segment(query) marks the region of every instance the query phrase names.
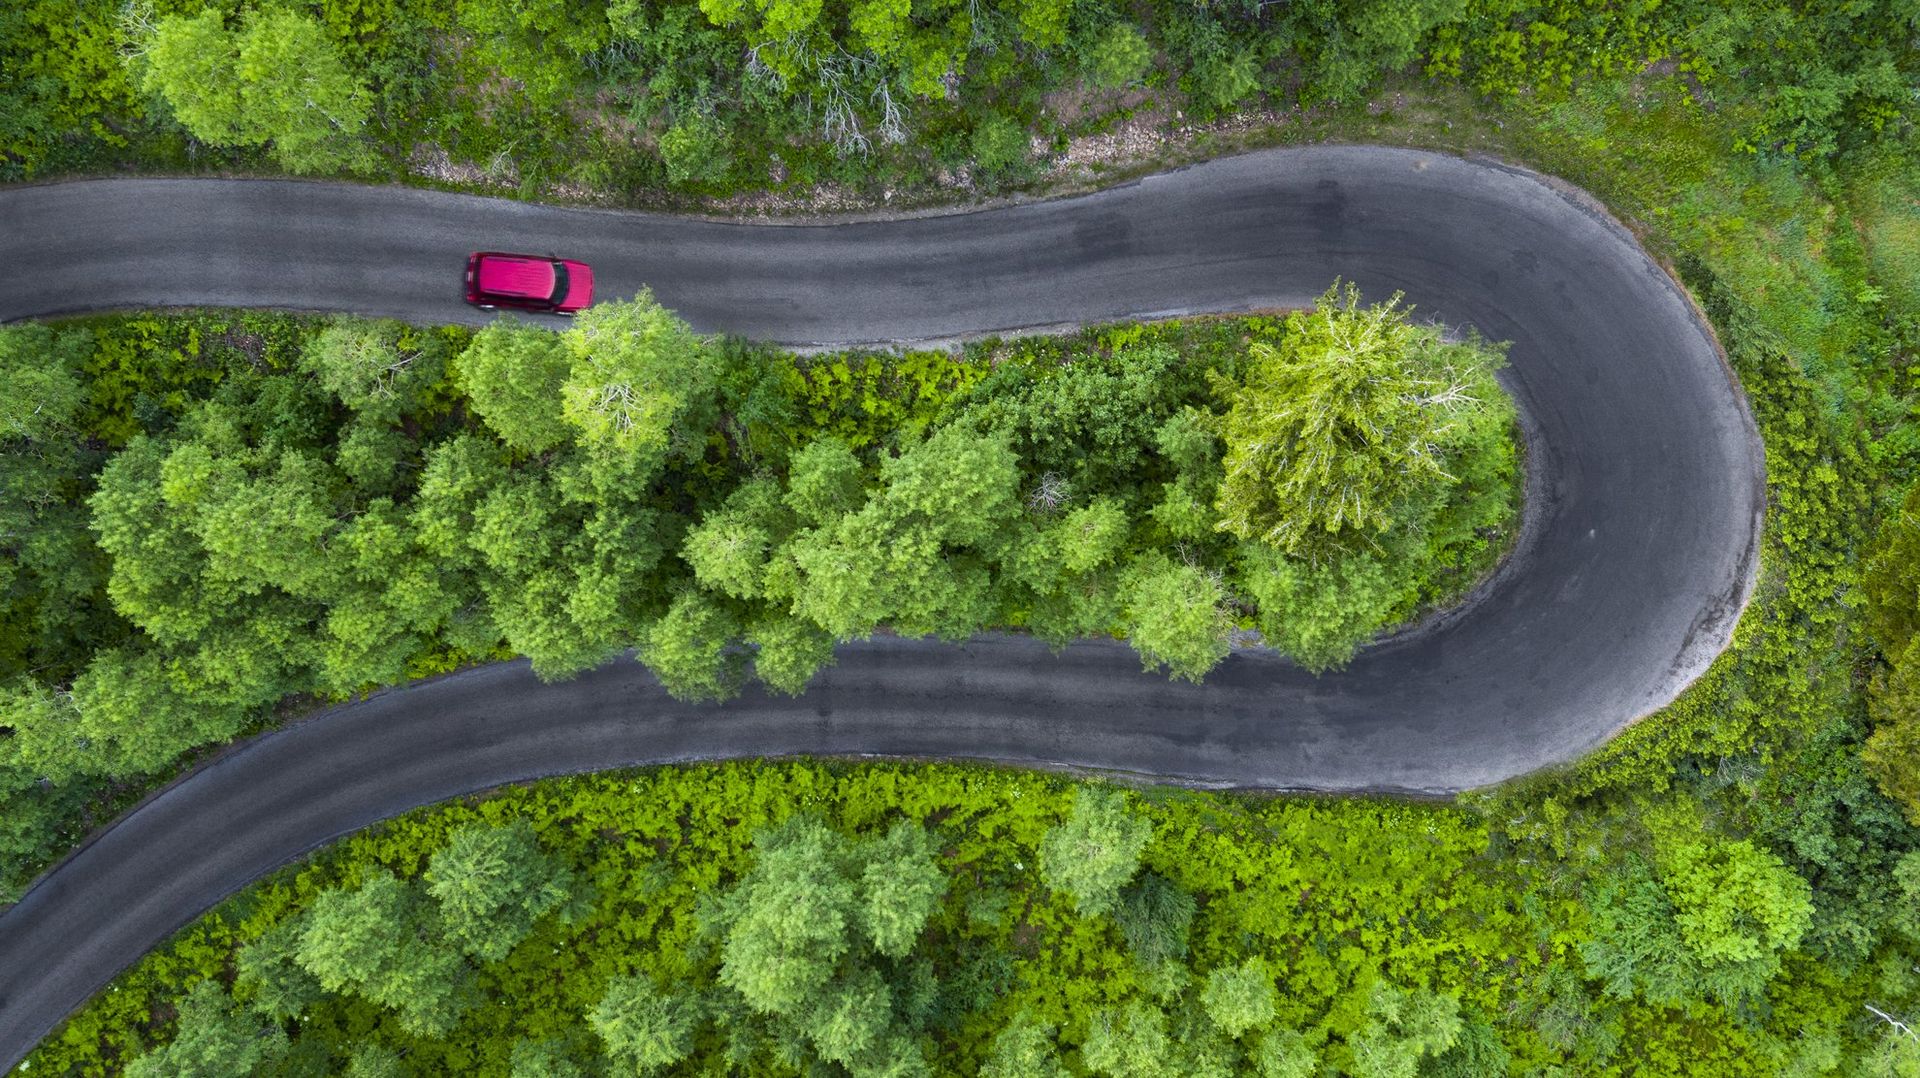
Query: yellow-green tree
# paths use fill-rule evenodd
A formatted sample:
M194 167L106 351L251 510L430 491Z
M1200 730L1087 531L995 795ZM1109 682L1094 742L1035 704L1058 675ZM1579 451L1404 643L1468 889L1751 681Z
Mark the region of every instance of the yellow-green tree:
M370 111L365 81L349 67L323 25L312 16L284 7L271 7L245 12L236 31L228 28L220 11L212 7L193 15L171 15L159 21L141 52L144 88L166 99L176 118L199 140L217 146L245 146L269 143L275 159L295 173L329 172L355 165L363 153L357 140Z
M1437 327L1415 325L1397 294L1385 303L1363 305L1357 287L1335 283L1310 311L1289 315L1287 334L1278 346L1257 342L1240 384L1226 387L1229 409L1222 421L1225 475L1216 498L1221 530L1303 557L1369 546L1455 483L1454 458L1503 439L1513 411L1493 377L1499 353L1474 342L1447 342Z

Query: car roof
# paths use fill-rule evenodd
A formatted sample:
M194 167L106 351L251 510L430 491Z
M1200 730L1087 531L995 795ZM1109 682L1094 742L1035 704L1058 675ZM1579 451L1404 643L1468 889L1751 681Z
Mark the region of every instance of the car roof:
M477 285L482 292L547 300L553 294L555 283L554 267L551 260L529 256L489 253L480 255Z

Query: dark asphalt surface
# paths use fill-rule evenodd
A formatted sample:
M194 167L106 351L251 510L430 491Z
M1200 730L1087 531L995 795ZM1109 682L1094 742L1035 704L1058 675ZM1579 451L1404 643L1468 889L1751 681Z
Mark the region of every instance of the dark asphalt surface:
M0 1059L10 1064L113 974L241 885L330 839L417 805L526 777L631 764L787 754L946 756L1118 771L1214 786L1452 793L1571 759L1669 701L1724 648L1753 581L1764 498L1762 453L1748 413L1704 324L1669 278L1591 201L1519 170L1396 149L1316 146L1220 160L1082 198L957 215L819 225L745 225L530 205L416 191L286 182L100 181L0 190L0 319L114 307L203 304L341 309L430 321L478 319L458 298L464 254L475 248L551 251L594 263L603 298L648 286L697 325L796 344L938 339L1008 328L1307 303L1340 274L1375 298L1403 289L1424 315L1513 342L1506 379L1528 421L1531 452L1526 533L1501 571L1461 610L1364 651L1347 671L1316 678L1263 651L1236 653L1200 688L1145 674L1124 644L1084 642L1057 656L1028 640L991 636L960 645L887 639L847 647L806 696L695 707L670 701L636 663L624 660L564 684L542 685L515 662L378 695L239 746L143 804L46 877L0 920Z

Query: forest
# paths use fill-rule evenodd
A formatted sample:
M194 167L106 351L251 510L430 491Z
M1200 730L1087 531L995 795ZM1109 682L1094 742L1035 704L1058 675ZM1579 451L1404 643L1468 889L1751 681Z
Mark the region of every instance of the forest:
M1736 112L1727 134L1743 149L1814 161L1899 139L1913 119L1913 9L1899 0L1812 5L1769 0L1344 0L1113 3L1108 1L819 0L325 0L254 7L226 0L24 0L0 15L0 180L137 168L149 171L276 171L448 184L538 196L646 203L841 184L863 191L979 192L1029 185L1067 141L1137 116L1207 120L1262 106L1315 109L1363 103L1388 73L1411 71L1498 101L1538 101L1657 63L1706 101Z
M1727 652L1681 699L1575 764L1441 804L1204 793L981 768L795 760L552 779L420 810L336 845L240 894L133 968L40 1047L30 1073L568 1073L1920 1076L1920 64L1920 11L1910 3L1517 2L825 4L339 0L271 7L32 0L0 14L0 180L128 171L343 176L607 203L715 207L765 192L937 201L1052 189L1052 166L1075 141L1143 123L1171 133L1138 168L1246 145L1345 139L1489 154L1562 177L1599 195L1688 288L1716 330L1766 441L1769 492L1760 584ZM649 344L619 356L505 323L480 332L236 311L120 315L0 330L0 646L0 861L9 895L117 811L215 745L372 687L520 654L557 677L628 647L682 694L803 686L837 640L884 627L951 636L989 624L1055 638L1116 631L1170 675L1198 677L1248 631L1329 669L1377 630L1453 600L1499 556L1516 510L1509 406L1483 391L1471 442L1432 451L1480 470L1437 484L1416 460L1349 477L1368 497L1346 508L1285 500L1330 483L1242 453L1262 396L1351 393L1313 372L1314 316L1389 318L1399 372L1464 362L1484 390L1500 350L1421 336L1418 317L1331 290L1315 313L1132 326L932 352L795 359L743 341L702 341L645 298L598 313ZM664 355L700 373L615 415L603 390ZM327 559L233 541L232 521L266 515L289 537L326 535ZM938 555L881 570L874 533ZM945 531L925 519L936 498L967 507ZM557 544L515 527L531 517L564 524ZM933 483L960 459L981 489Z
M1103 634L1127 637L1148 668L1196 681L1226 656L1236 637L1268 641L1315 670L1341 665L1365 639L1464 593L1498 557L1517 523L1519 475L1513 406L1494 378L1500 350L1477 340L1451 341L1396 301L1365 304L1350 285L1293 314L1095 328L1065 337L980 342L959 352L795 354L696 335L648 296L596 305L561 333L504 318L476 332L334 316L147 314L0 328L0 377L17 389L5 418L9 534L24 536L8 585L0 689L15 888L59 848L58 806L85 789L148 773L268 720L283 700L330 701L488 659L525 656L543 679L565 678L631 650L683 699L726 699L751 676L777 692L800 694L838 644L886 632L960 640L989 627L1031 632L1056 645Z

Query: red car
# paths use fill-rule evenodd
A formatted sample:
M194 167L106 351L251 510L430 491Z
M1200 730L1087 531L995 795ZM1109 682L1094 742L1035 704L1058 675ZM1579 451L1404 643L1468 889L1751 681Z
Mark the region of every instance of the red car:
M470 255L466 273L466 301L483 309L510 307L546 313L571 314L592 304L593 274L589 266L581 262L541 256L495 252L478 252Z

